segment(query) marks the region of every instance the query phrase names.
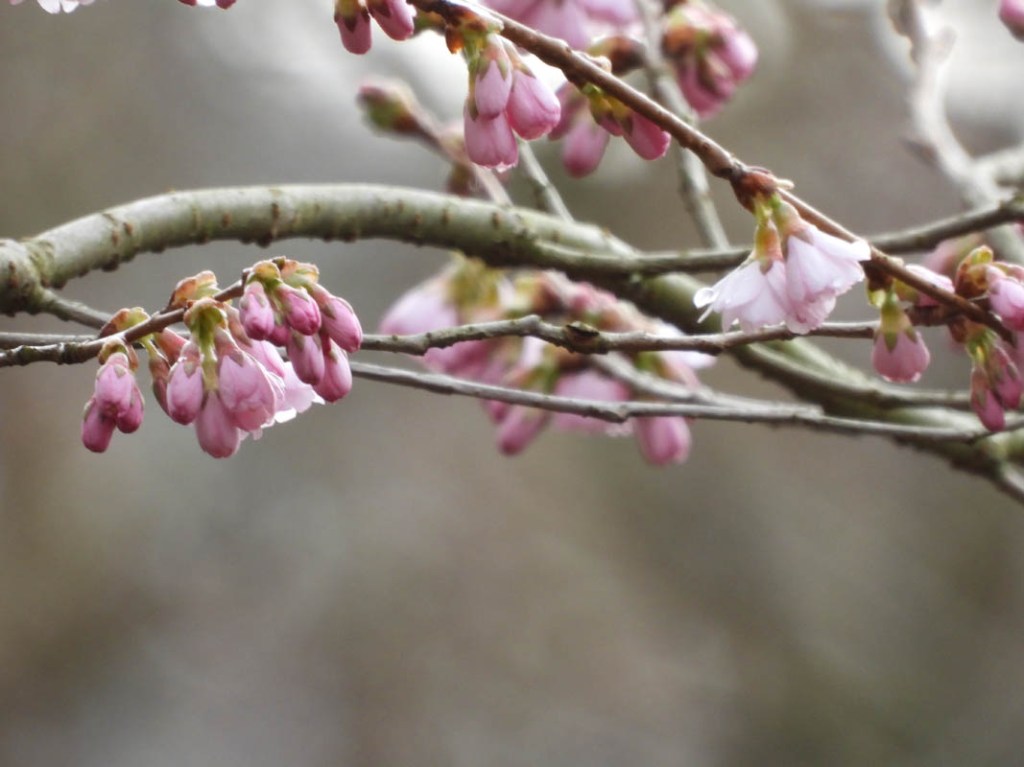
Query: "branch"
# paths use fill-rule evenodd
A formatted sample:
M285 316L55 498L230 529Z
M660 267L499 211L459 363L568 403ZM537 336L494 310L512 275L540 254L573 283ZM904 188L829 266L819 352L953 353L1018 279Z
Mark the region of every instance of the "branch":
M869 422L823 415L813 407L767 404L757 407L739 408L714 404L688 403L669 403L638 401L610 402L571 398L469 381L441 374L425 373L363 363L351 362L352 372L358 377L420 389L441 394L465 396L536 408L542 410L575 414L613 423L624 423L632 418L659 416L682 416L687 418L808 427L824 431L889 437L912 443L952 442L959 443L972 443L991 436L984 428L944 428L911 426L880 422ZM1024 420L1015 426L1024 426Z
M981 168L958 140L949 123L945 107L946 93L946 72L949 54L955 39L952 27L933 31L933 20L918 0L894 0L890 8L897 30L910 41L911 56L917 67L917 74L910 96L911 115L915 129L914 146L922 156L948 178L965 204L974 207L987 204L1000 197L1000 190L992 177ZM990 242L1002 259L1024 263L1024 247L1018 235L1008 226L995 227L988 235Z
M705 247L723 248L728 245L728 238L711 196L707 176L703 166L697 156L675 145L674 150L681 197ZM683 98L677 85L661 52L661 33L660 22L664 13L662 4L653 0L634 0L643 26L646 47L644 64L650 86L657 102L687 122L693 124L696 120L696 115Z
M20 242L0 239L0 312L39 311L46 301L45 287L61 287L70 279L98 269L112 270L141 253L219 240L234 240L266 246L281 240L298 237L349 241L372 236L459 250L473 256L491 251L490 262L495 265L523 265L538 255L537 242L558 241L583 251L604 253L621 259L635 256L631 247L595 226L564 221L542 213L423 191L356 184L226 188L172 193L138 201L84 217Z

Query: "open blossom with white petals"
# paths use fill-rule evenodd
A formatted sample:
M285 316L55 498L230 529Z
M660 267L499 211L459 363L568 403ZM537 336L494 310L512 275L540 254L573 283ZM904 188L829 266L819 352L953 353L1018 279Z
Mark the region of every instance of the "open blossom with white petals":
M40 6L49 13L54 14L59 13L62 11L68 13L72 12L80 6L86 6L92 4L93 0L38 0ZM10 0L12 5L20 4L24 0Z
M757 222L754 249L748 261L713 286L699 290L694 297L695 306L722 313L722 327L728 327L737 321L745 332L784 322L793 333L806 333L823 324L835 306L836 298L865 277L861 262L870 259L870 247L862 239L849 242L827 234L804 221L792 206L775 196L755 202Z
M713 311L721 314L723 327L727 328L737 321L744 332L751 332L760 328L785 322L792 313L792 304L786 290L786 266L782 261L770 260L765 268L760 260L751 260L727 275L713 286L700 289L694 297L694 303L698 308L707 307L706 315Z

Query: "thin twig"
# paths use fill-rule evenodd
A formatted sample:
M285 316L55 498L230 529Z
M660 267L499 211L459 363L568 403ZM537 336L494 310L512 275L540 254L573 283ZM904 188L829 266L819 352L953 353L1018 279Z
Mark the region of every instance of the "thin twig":
M103 327L112 315L96 309L85 304L62 296L48 288L43 288L41 292L41 300L38 306L38 310L43 313L47 313L66 321L73 321L91 328L99 329Z
M564 220L569 221L575 220L557 189L550 180L536 156L529 142L519 138L518 142L520 163L519 168L534 192L539 209Z
M890 12L897 21L897 30L907 38L911 45L911 56L916 65L916 75L909 99L915 131L914 146L922 156L948 178L966 205L973 207L988 204L1000 197L1000 190L992 178L976 162L957 138L949 123L946 108L946 78L950 51L955 39L953 28L935 29L934 12L926 11L921 0L894 0ZM1024 244L1011 227L999 226L987 233L989 241L1002 259L1024 264Z
M673 147L682 200L697 229L698 234L704 246L710 248L725 248L728 244L728 239L716 207L711 197L707 174L698 157L675 143ZM644 62L649 82L656 101L683 120L692 124L696 124L696 114L684 100L666 61L661 52L661 21L663 13L662 3L652 0L634 0L643 26L646 48Z
M891 437L914 443L941 442L972 443L991 436L984 428L947 428L915 426L858 420L824 415L812 407L770 404L746 409L691 403L665 403L641 401L608 402L571 398L480 383L439 374L418 372L357 362L351 362L354 376L444 394L466 396L557 412L571 413L612 423L623 423L636 417L682 416L687 418L800 426L831 432Z

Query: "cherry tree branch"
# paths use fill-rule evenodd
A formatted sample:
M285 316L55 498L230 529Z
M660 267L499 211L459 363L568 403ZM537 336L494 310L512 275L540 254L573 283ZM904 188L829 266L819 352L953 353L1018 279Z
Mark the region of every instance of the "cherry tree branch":
M711 248L725 248L728 244L728 239L720 217L711 196L707 175L699 157L676 144L673 148L679 180L681 196L704 246ZM654 0L635 0L644 32L645 45L644 64L652 92L657 102L686 122L695 123L696 115L683 98L666 61L661 52L661 35L660 20L663 12L661 3Z
M945 105L946 97L946 74L949 55L955 40L953 28L938 28L933 12L926 10L920 0L894 0L890 5L890 14L897 30L910 42L912 59L916 65L916 74L909 100L915 132L913 143L919 154L947 177L966 205L974 207L986 204L1001 197L996 181L970 155L955 135L949 123ZM1017 233L1007 226L997 226L988 233L989 241L1003 260L1024 263L1024 245Z
M882 422L869 422L825 415L813 407L763 403L739 409L732 404L633 401L613 402L571 398L465 380L450 376L356 362L351 362L354 376L444 394L467 396L550 411L576 414L612 423L624 423L633 418L659 416L682 416L687 418L800 426L831 432L891 437L904 441L918 443L942 442L971 443L990 438L990 433L975 424L969 427L965 416L963 426L949 428L905 425ZM1014 426L1024 427L1024 420Z
M748 189L751 184L764 184L772 176L764 171L754 171L705 134L608 71L592 58L575 50L564 41L545 35L491 10L476 9L453 0L410 0L412 5L425 12L437 14L456 28L469 18L476 19L483 14L499 23L501 35L564 73L568 79L578 85L590 82L637 113L651 120L699 158L710 174L727 181L737 190ZM876 247L872 247L870 261L865 265L898 280L943 304L956 309L970 319L990 327L1005 337L1010 335L994 315L960 296L937 287L906 268L901 261L890 257ZM849 241L857 239L853 233L791 192L778 188L779 195L796 208L805 220L828 233Z

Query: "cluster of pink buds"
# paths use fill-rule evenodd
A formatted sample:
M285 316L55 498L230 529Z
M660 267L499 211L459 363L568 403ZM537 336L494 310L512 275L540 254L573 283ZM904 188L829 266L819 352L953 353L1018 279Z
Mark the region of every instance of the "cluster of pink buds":
M550 139L564 139L562 158L563 164L569 174L575 177L584 177L596 169L604 155L610 136L622 137L642 159L653 160L664 156L670 142L670 136L655 124L614 99L606 96L598 89L589 85L581 92L568 81L558 90L558 98L562 105L560 120L550 135Z
M1015 348L1007 345L993 332L987 329L979 329L965 345L973 363L970 381L971 405L982 424L991 431L999 431L1005 428L1005 411L1017 411L1024 393L1024 383L1015 356L1019 356Z
M86 6L92 4L93 0L38 0L40 6L49 13L56 14L62 11L68 13L72 12L80 6ZM20 4L24 0L9 0L12 5Z
M405 294L395 303L381 322L381 332L397 335L428 332L468 323L538 314L553 323L583 322L599 330L624 332L634 330L667 334L679 332L640 314L636 309L589 285L570 282L549 273L525 273L514 280L472 261L462 261ZM477 381L568 397L611 402L635 398L632 387L590 366L586 355L576 354L531 337L462 342L443 349L431 349L423 360L429 368ZM548 424L558 429L617 436L632 433L645 459L657 465L685 461L691 444L687 420L680 417L637 418L626 424L613 426L592 418L499 402L486 402L486 409L497 428L498 449L507 454L521 453ZM685 352L642 353L631 356L637 370L691 388L697 385L695 370L714 361L707 355Z
M987 328L961 318L950 326L950 332L956 342L963 344L973 362L971 377L971 404L982 423L990 430L997 431L1005 428L1005 411L1015 411L1019 406L1023 391L1020 369L1023 360L1017 339L1009 343ZM987 299L989 308L997 314L1005 327L1018 333L1024 329L1024 269L1017 265L996 261L993 250L983 245L973 249L956 267L953 283L957 294L969 299Z
M466 152L472 161L481 166L502 169L514 166L518 161L518 148L514 133L527 140L534 140L547 134L557 125L560 115L560 104L552 89L534 74L512 45L493 33L488 33L480 40L467 36L465 49L469 64L469 93L464 110L464 129Z
M363 54L370 50L372 42L371 17L381 28L388 37L397 41L405 40L412 36L415 30L413 8L404 0L335 0L334 20L338 28L343 46L352 54Z
M350 391L353 382L346 354L361 347L362 329L350 305L320 286L315 266L280 258L256 264L246 275L240 309L221 299L214 275L209 271L180 282L172 295L170 307L184 310L183 321L189 331L188 338L166 328L136 340L148 353L154 393L162 409L178 424L194 424L201 449L217 458L233 455L246 435L258 438L267 426L288 420L317 403L338 401ZM138 364L134 351L117 336L104 347L95 392L86 407L82 436L86 447L100 453L108 447L114 427L126 433L136 430L142 421L142 400L133 376ZM119 311L105 331L120 334L150 319L141 309ZM288 349L287 362L277 347Z
M104 452L109 445L115 428L126 434L136 431L143 421L143 400L133 372L138 366L138 359L133 349L118 341L114 341L104 346L99 356L101 366L96 376L94 393L85 406L82 427L82 441L87 448L95 452Z
M1024 0L1001 0L999 7L999 17L1002 22L1017 39L1024 41Z
M598 31L608 28L619 29L636 19L636 10L632 0L484 0L489 7L542 33L565 40L572 47L581 49L586 47Z
M870 258L870 248L864 240L849 242L827 234L802 219L796 209L774 193L766 196L757 195L752 203L757 221L752 252L744 263L713 286L700 289L694 297L695 306L721 313L723 328L738 322L745 333L784 322L793 333L805 333L823 324L835 306L836 299L865 277L861 263Z
M714 115L732 98L739 84L751 77L757 63L758 51L753 41L731 16L701 0L681 0L666 15L662 45L663 53L675 65L678 83L685 98L696 113L702 118Z

